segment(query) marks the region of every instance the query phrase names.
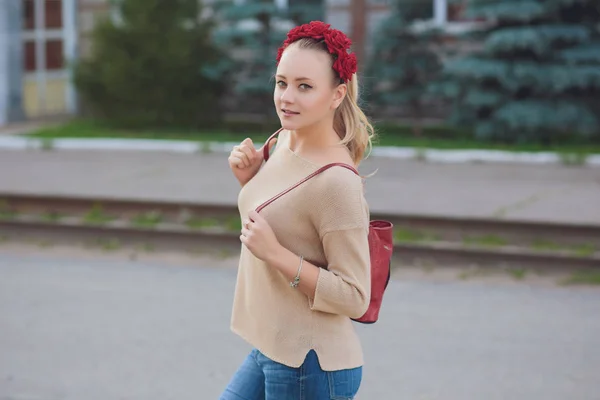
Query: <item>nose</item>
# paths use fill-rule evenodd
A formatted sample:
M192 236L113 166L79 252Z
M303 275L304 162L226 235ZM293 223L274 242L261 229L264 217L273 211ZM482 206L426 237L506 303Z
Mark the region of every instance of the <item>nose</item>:
M283 103L292 103L293 99L293 95L292 91L289 87L281 90L280 101Z

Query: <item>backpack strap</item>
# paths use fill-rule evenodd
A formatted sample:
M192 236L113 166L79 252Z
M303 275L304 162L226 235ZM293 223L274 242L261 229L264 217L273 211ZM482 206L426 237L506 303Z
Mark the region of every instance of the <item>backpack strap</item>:
M265 207L289 192L307 181L317 175L332 167L337 166L343 167L350 170L356 174L360 176L358 171L353 167L345 163L331 163L320 167L320 168L289 188L283 191L260 205L256 209L257 212L259 212ZM279 130L272 134L263 146L264 157L265 161L268 159L269 154L268 147L268 143L281 132L284 128L280 128Z

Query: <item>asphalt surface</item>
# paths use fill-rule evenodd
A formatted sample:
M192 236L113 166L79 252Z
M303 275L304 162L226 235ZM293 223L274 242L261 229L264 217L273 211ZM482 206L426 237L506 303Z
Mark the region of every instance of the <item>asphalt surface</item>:
M195 261L178 262L176 254L172 259L128 261L121 257L63 253L50 255L43 251L17 250L5 244L0 247L0 400L182 400L215 399L251 347L228 330L235 275L235 259L218 260L199 257ZM520 283L448 280L434 281L395 278L390 284L379 323L369 326L357 325L367 356L360 399L449 400L600 400L600 289L581 287L553 287Z
M447 164L374 157L364 162L360 169L361 173L368 174L377 170L376 175L366 181L366 195L373 212L407 213L434 216L476 217L568 223L600 224L600 167L567 167L559 165L492 164ZM0 192L51 195L110 197L124 199L142 199L236 204L239 187L228 167L226 154L176 154L164 152L86 151L55 150L51 151L6 151L0 151Z

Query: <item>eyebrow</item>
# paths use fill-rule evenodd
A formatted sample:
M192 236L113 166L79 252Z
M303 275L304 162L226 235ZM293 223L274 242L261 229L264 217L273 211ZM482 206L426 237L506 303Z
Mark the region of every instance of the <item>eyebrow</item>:
M310 80L312 79L305 77L299 77L295 79L295 81ZM285 76L281 75L276 75L276 77L287 79Z

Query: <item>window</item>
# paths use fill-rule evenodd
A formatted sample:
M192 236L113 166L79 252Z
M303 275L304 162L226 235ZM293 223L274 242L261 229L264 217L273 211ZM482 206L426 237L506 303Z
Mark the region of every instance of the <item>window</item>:
M43 0L45 18L44 25L45 29L61 29L63 25L62 16L62 0ZM35 21L36 15L35 0L23 0L23 28L26 30L35 30Z
M24 58L25 70L26 72L30 72L35 71L36 67L35 63L36 63L35 43L32 41L27 41L25 44Z
M59 70L63 68L63 44L62 40L49 40L45 42L46 52L46 70Z
M45 0L45 29L58 29L62 28L63 24L62 17L62 0Z
M23 28L26 30L33 30L35 27L35 7L34 0L23 0Z
M45 42L46 64L46 70L49 71L62 69L64 65L63 46L62 40L48 40ZM25 72L35 72L36 70L37 54L36 56L35 41L25 41L24 62Z

